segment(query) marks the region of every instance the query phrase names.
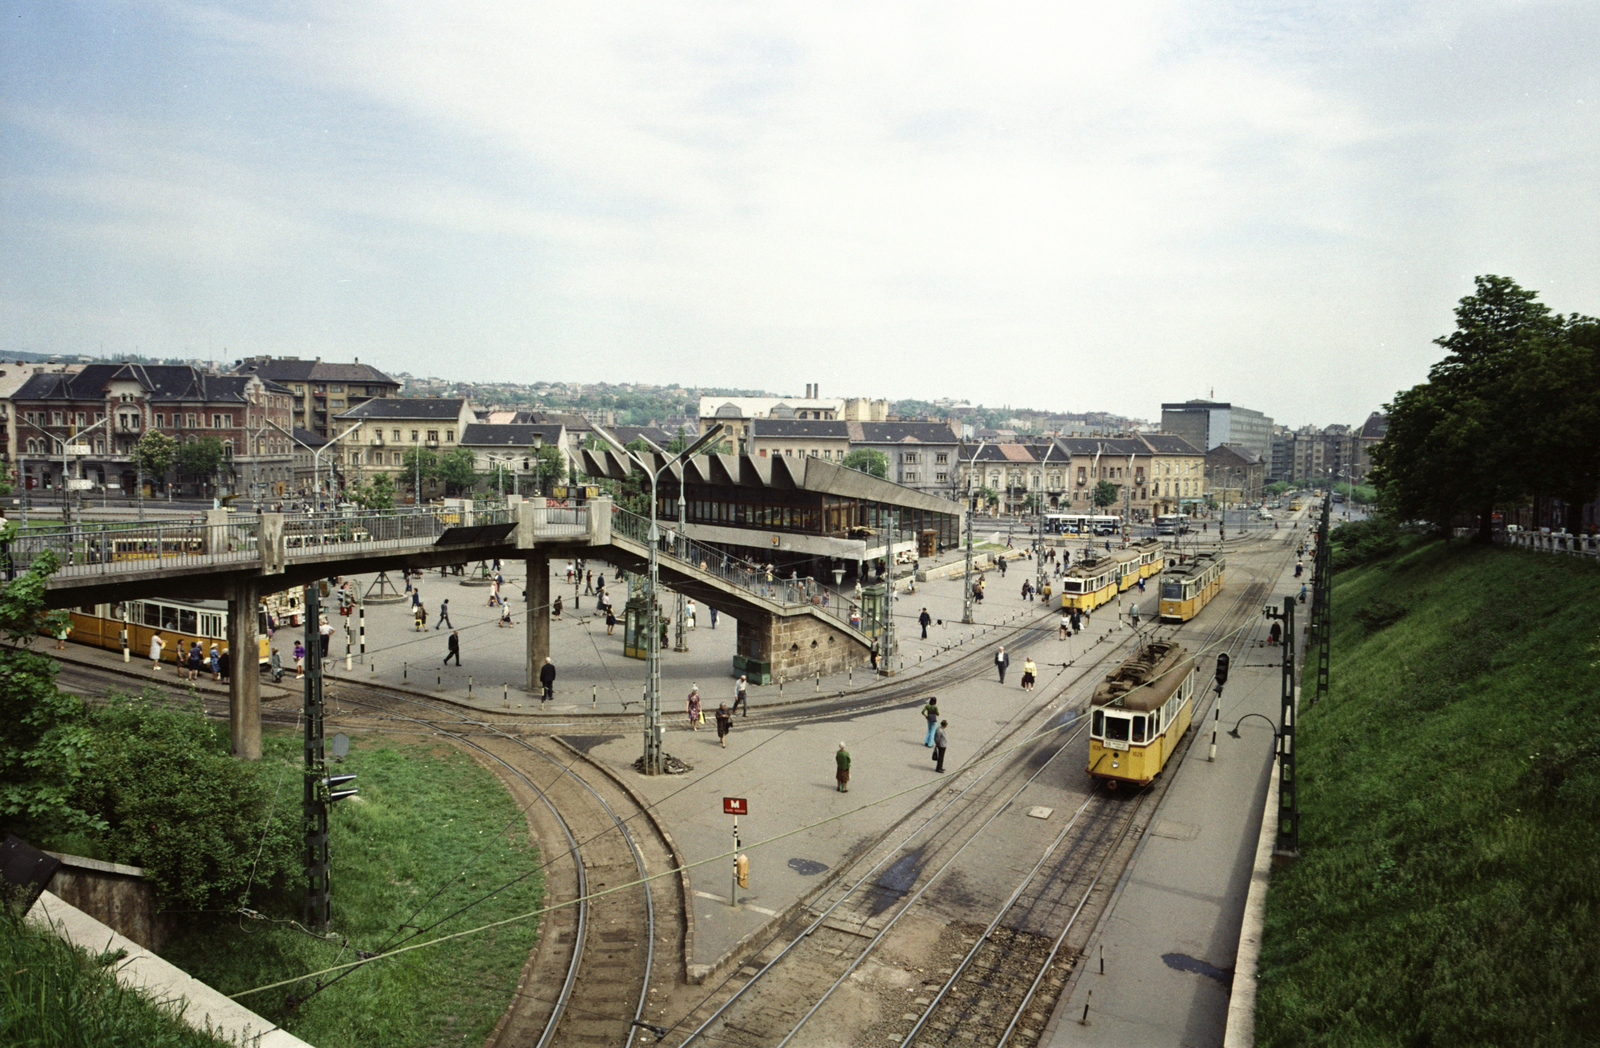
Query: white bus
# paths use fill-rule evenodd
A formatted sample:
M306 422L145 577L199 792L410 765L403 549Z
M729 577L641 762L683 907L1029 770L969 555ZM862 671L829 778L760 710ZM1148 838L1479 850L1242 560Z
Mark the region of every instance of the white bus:
M1122 527L1122 519L1121 515L1073 514L1047 514L1045 518L1045 528L1048 533L1059 534L1084 534L1107 535L1120 534Z

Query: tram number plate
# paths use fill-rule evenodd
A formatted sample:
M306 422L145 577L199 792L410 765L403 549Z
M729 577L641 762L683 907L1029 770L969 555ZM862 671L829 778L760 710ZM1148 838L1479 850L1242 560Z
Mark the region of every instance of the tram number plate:
M1103 746L1108 749L1125 751L1129 749L1129 742L1120 740L1104 739Z

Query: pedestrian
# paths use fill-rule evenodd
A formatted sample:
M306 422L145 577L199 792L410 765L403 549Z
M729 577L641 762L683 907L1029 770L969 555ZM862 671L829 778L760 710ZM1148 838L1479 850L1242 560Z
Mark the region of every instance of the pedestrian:
M328 658L329 648L333 627L324 619L322 619L319 626L319 634L320 654L323 659Z
M612 609L608 603L606 606L606 614L605 618L607 635L612 635L616 624L616 618Z
M434 628L436 632L441 626L448 625L455 629L449 619L448 598L441 601L439 612L439 617Z
M197 680L204 661L204 656L198 640L191 642L186 661L189 679L193 681Z
M1032 589L1031 582L1025 578L1022 584L1020 595L1024 601L1030 601L1032 598Z
M697 684L692 686L687 698L687 711L691 730L697 731L699 726L703 721L703 713L701 709L701 698Z
M1002 556L998 562L998 568L1003 579L1007 572L1007 566L1006 559Z
M842 741L836 753L836 784L839 792L848 792L851 760L850 755Z
M1140 611L1137 603L1133 603L1130 608L1130 619L1131 625L1136 631L1139 625Z
M63 620L54 633L55 645L56 650L65 650L65 643L72 628L68 620Z
M748 716L748 703L747 680L746 675L741 675L735 683L735 698L733 711L737 712L743 707L743 716Z
M1003 686L1010 658L1006 652L1004 646L1000 646L994 658L994 662L998 671L999 681Z
M281 682L284 674L284 669L278 648L272 647L270 651L269 664L269 669L271 677L274 683Z
M869 650L870 662L872 671L877 671L879 663L879 653L880 655L879 641L874 637Z
M501 604L501 614L497 624L501 627L511 627L514 625L512 619L509 605Z
M225 649L220 652L218 659L218 670L219 676L222 681L226 682L231 680L231 650Z
M217 644L213 643L210 648L209 655L209 668L212 674L213 681L220 681L221 677L221 653Z
M304 662L306 654L306 650L302 640L297 639L294 646L293 653L297 673L296 679L304 679Z
M947 737L945 729L948 725L948 720L942 720L934 733L933 752L936 773L943 774L945 770L943 766L947 747Z
M447 654L443 661L443 664L448 664L451 658L454 658L458 669L461 665L460 657L459 630L453 630L448 639Z
M931 616L927 608L923 607L918 621L921 627L921 639L926 641L928 634L928 629L932 622Z
M1035 686L1037 668L1032 656L1025 658L1021 683L1022 690L1031 692Z
M499 590L500 583L497 579L492 581L486 607L487 606L493 607L500 603Z
M1058 632L1058 640L1062 641L1067 640L1070 634L1071 624L1071 619L1069 613L1063 610L1060 618Z
M1281 636L1281 625L1277 622L1273 622L1269 630L1269 635L1268 642L1270 646L1278 646Z
M715 607L711 607L709 612L710 624L710 628L714 630L716 627L718 616L718 612Z
M715 726L721 747L726 749L726 738L731 729L732 715L726 703L721 703L715 715Z
M560 618L563 610L562 599L559 595L554 600L552 605L551 612L553 618Z
M553 690L556 677L556 670L550 657L547 656L544 664L541 668L539 677L542 688L541 702L554 700Z
M418 604L413 608L413 614L415 631L421 632L424 629L427 615L426 610L424 605Z
M152 662L152 672L159 672L159 665L161 656L165 643L159 633L153 633L151 639L149 649L149 656Z
M411 589L411 602L413 607L420 607L422 603L420 595L420 586Z
M593 570L588 570L585 575L584 594L588 595L593 593Z
M1142 595L1145 591L1146 587L1145 578L1141 576L1136 583L1138 590Z
M688 630L692 631L696 629L696 616L697 610L696 603L691 599L686 602L685 611L686 616L685 621L685 625Z
M936 702L936 697L929 697L921 711L926 720L926 730L925 746L930 747L934 745L935 732L940 715Z

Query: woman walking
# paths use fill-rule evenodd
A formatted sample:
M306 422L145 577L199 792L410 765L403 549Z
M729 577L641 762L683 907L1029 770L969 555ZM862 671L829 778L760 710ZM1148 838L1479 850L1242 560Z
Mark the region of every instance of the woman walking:
M703 716L701 709L701 698L696 684L691 690L687 699L687 709L691 730L697 731Z
M731 729L732 716L726 703L721 703L715 715L716 730L721 748L726 748L726 738Z
M1031 692L1034 688L1037 667L1033 659L1030 657L1025 659L1021 681L1022 690Z
M304 662L306 651L302 640L296 640L293 651L296 670L296 679L304 679Z

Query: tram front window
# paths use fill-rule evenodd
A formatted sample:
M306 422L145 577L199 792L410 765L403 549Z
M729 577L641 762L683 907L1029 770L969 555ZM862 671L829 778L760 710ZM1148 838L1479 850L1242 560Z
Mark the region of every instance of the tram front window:
M1163 582L1160 597L1164 600L1177 600L1181 599L1182 587L1180 582Z
M1107 716L1105 720L1105 739L1126 742L1129 738L1129 721L1127 717L1121 716Z
M1091 737L1104 737L1104 725L1105 719L1104 712L1100 710L1095 710L1092 717Z
M1145 724L1146 718L1141 715L1137 715L1132 718L1132 730L1131 741L1136 743L1144 741L1145 735Z
M1077 579L1068 579L1063 582L1063 590L1067 593L1079 593L1083 592L1083 583Z

